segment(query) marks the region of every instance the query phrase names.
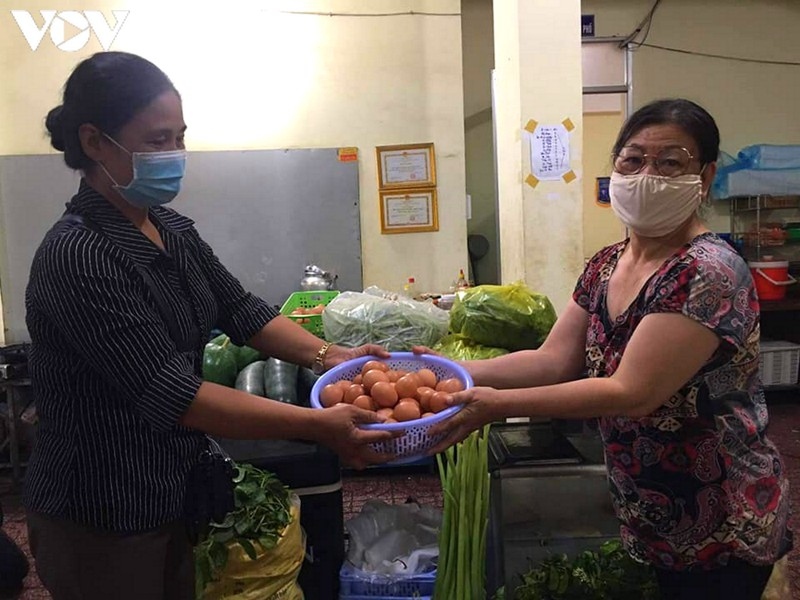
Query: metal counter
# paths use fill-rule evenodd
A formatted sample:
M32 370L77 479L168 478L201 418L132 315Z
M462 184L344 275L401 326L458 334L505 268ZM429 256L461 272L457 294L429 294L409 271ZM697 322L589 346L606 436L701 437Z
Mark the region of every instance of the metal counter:
M490 597L499 586L506 585L509 598L513 589L521 583L520 576L548 556L562 553L571 557L587 549L595 549L604 541L619 537L619 525L614 513L608 489L606 468L602 461L602 446L598 435L582 433L567 436L558 432L548 423L530 424L493 424L490 442L491 499L487 545L487 587Z

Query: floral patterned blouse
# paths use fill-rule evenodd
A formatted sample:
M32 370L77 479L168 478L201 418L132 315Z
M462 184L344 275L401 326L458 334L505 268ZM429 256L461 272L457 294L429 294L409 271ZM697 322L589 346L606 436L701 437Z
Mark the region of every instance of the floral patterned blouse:
M763 390L758 373L759 351L759 305L748 267L728 244L712 233L703 233L681 248L654 273L625 312L612 321L607 310L608 281L628 241L624 241L601 250L590 260L574 291L573 299L591 315L586 344L588 374L593 378L613 375L638 324L650 313L680 313L714 331L722 342L713 356L675 395L646 418L600 418L600 425L614 506L621 523L621 537L628 551L636 558L670 570L703 569L726 564L731 555L753 564L771 564L791 548L791 534L788 530L789 495L783 462L772 442L765 435L768 419Z

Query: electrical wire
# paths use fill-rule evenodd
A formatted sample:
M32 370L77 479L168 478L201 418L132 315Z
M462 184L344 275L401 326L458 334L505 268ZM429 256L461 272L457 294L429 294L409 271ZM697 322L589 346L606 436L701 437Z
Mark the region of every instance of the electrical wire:
M646 40L649 35L654 15L662 0L655 0L655 1L651 8L643 19L634 30L634 31L625 38L619 45L620 48L625 48L629 46L636 46L636 48L640 47ZM642 41L634 44L633 41L641 32L646 26L646 30Z
M724 55L693 51L677 48L645 43L642 43L638 45L660 50L698 56L750 63L789 66L800 66L800 62L772 60L764 59L757 59Z
M417 11L412 11L385 13L338 13L328 12L306 11L278 11L282 14L314 16L341 17L384 17L407 16L425 16L448 17L456 16L461 18L461 13L444 13Z

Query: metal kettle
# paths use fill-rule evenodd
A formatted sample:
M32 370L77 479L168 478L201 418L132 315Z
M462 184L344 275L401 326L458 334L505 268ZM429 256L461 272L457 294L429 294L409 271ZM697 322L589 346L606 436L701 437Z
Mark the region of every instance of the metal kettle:
M306 265L304 272L304 276L300 282L300 286L303 291L324 290L334 290L338 275L326 271L315 265Z

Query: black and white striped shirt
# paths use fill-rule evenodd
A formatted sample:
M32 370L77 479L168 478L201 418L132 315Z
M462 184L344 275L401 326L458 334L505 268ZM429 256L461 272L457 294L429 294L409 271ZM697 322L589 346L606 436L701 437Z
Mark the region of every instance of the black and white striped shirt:
M189 219L163 207L151 209L150 216L165 244L162 252L104 198L84 182L66 210L81 215L87 223L62 229L44 239L34 258L26 294L27 324L32 343L29 366L40 423L25 482L25 501L27 509L69 519L84 525L122 532L145 531L181 517L186 475L205 443L202 434L177 424L200 388L203 344L214 326L226 332L234 343L242 344L278 313L275 309L243 289L198 234ZM199 341L193 351L179 351L141 275L135 265L146 270L173 308L178 330Z

